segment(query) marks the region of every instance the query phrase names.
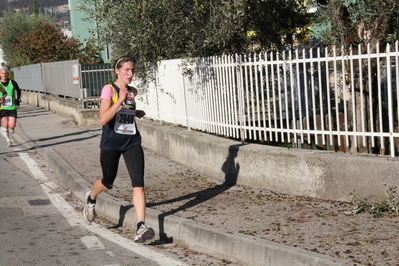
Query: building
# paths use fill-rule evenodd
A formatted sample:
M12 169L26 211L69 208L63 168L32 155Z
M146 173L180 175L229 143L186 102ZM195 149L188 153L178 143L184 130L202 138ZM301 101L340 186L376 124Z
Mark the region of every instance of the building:
M82 43L86 43L89 38L93 38L91 31L96 32L97 26L95 22L88 22L83 19L87 17L86 13L78 9L79 5L81 5L83 1L79 0L69 0L70 18L70 22L71 26L72 36L77 39ZM111 54L110 56L110 51L109 47L105 47L100 53L101 57L105 63L110 62Z

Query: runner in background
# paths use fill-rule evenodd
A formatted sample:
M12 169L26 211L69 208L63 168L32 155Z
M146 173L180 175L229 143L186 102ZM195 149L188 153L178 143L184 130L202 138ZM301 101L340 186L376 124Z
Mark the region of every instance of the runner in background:
M9 133L13 134L16 126L17 114L17 108L20 103L21 91L17 83L13 80L9 79L8 70L4 68L0 68L0 79L2 87L6 90L6 95L2 103L2 108L0 111L2 126L1 130L4 137L6 138L8 147L12 147L12 139Z

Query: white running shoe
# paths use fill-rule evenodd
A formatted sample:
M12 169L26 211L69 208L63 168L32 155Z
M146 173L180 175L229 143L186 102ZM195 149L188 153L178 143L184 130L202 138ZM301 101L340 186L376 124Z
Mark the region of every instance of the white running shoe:
M154 230L150 227L149 227L144 224L142 224L138 230L137 229L136 235L134 239L134 242L141 243L145 242L147 240L152 239L155 235L155 234Z
M90 196L91 192L90 190L86 195L86 203L83 210L83 214L84 216L87 221L92 222L95 218L96 214L95 209L95 204L91 203L88 202L88 197Z

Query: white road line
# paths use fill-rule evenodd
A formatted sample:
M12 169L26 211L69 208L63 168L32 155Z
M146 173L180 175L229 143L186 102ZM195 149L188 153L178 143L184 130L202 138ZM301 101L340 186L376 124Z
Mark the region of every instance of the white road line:
M123 237L106 229L95 223L88 223L83 217L83 215L78 214L71 205L69 205L59 193L55 193L53 189L57 187L53 182L49 181L33 159L26 153L19 153L20 157L26 164L30 170L34 178L38 180L43 190L50 199L54 205L72 226L82 226L88 230L108 240L142 256L154 261L163 266L189 266L182 262L166 256L150 249L129 239ZM87 241L88 245L93 245L92 241L96 242L96 239L87 237L81 240L87 245L85 241Z
M111 256L111 257L115 257L115 254L111 251L107 251L105 252Z
M81 238L82 242L86 245L88 249L93 250L100 250L105 249L105 247L101 242L96 236L85 236Z

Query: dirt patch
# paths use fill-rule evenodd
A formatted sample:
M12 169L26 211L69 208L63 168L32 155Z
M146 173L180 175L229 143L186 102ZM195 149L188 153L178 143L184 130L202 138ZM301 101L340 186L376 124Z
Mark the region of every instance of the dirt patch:
M272 191L238 185L232 187L226 186L208 176L159 155L145 148L146 164L146 186L148 207L163 212L167 215L176 215L218 228L222 228L234 232L250 235L294 247L347 260L356 265L399 265L399 247L398 236L399 216L394 213L384 213L384 217L376 218L369 214L346 215L345 212L353 209L354 205L350 203L317 199L306 197L295 197L276 193ZM44 147L50 146L87 180L92 183L102 175L99 160L99 128L89 132L85 132L69 124L52 129L52 137L44 137L34 130L29 131L32 139L39 139L38 143ZM131 201L131 185L123 160L121 160L118 175L113 189L106 193L127 201ZM381 183L381 192L386 189Z
M350 261L357 265L399 265L399 253L398 228L399 216L394 213L384 213L383 217L375 218L370 214L365 213L353 215L344 214L354 208L353 203L316 199L308 197L295 197L274 193L265 189L259 189L238 185L230 187L216 182L209 177L199 174L194 170L160 156L151 151L146 149L146 188L149 207L165 213L182 217L215 227L253 236L310 251ZM108 193L114 196L128 201L131 197L131 189L120 184Z

